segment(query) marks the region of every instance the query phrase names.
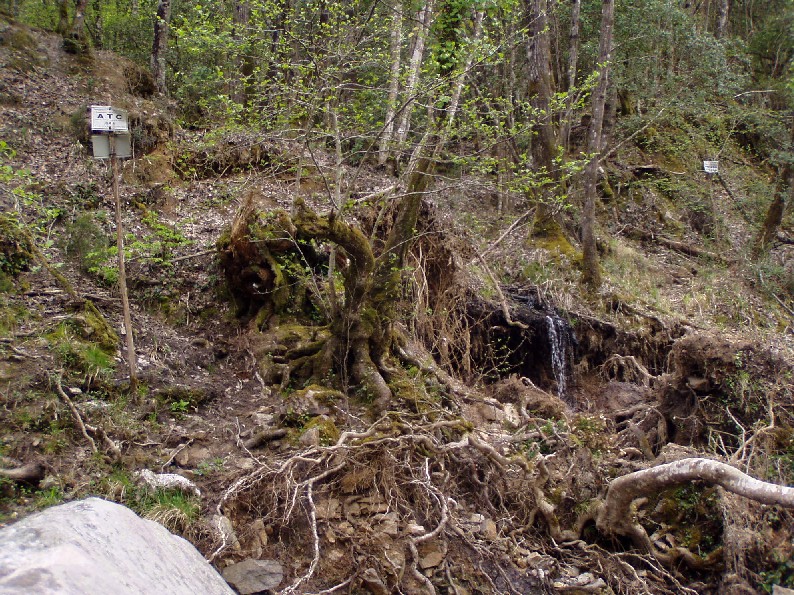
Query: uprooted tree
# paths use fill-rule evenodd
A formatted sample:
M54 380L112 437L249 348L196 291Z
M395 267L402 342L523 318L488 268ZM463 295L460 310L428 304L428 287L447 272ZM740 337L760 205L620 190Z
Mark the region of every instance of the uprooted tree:
M258 210L253 196L249 196L235 218L229 237L221 242L222 263L231 289L240 307L262 327L270 317L302 303L321 311L326 324L322 337L286 355L287 362L281 376L318 380L338 377L345 386L350 382L382 409L390 402L392 392L387 383L388 369L387 359L394 343L400 339L399 332L393 325L393 305L397 302L402 269L422 204L422 198L430 180L432 163L429 158L421 157L408 177L404 194L398 201L393 223L385 241L369 240L356 225L346 222L335 210L321 216L299 199L295 202L293 215L281 210L263 214ZM324 268L330 271L327 286L320 289L313 276L308 288L296 282L295 271ZM321 257L316 248L322 244L331 244L333 257L329 265L328 256ZM339 280L342 286L341 300L336 285Z

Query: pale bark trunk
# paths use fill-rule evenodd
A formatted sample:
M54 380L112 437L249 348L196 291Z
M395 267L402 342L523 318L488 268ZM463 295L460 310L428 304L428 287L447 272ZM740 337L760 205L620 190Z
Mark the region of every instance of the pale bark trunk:
M171 10L171 0L159 0L155 19L153 44L152 48L151 63L152 74L157 92L164 95L167 93L166 76L166 58Z
M631 513L632 502L640 498L652 496L666 489L695 481L702 481L712 485L718 485L727 491L767 505L778 505L790 508L794 508L794 487L782 486L754 479L728 464L713 460L700 458L688 458L628 474L612 481L609 486L603 508L597 521L600 529L608 534L626 535L636 537L636 521ZM643 546L647 546L648 542L640 536Z
M602 131L609 76L609 64L611 57L614 16L614 0L603 0L601 29L598 61L600 70L598 84L594 93L592 103L592 118L588 133L588 153L591 157L584 171L584 189L585 193L582 220L583 276L583 281L592 290L597 290L601 283L600 267L595 235L597 181L599 164L599 157L602 147Z
M569 140L571 125L571 121L573 110L574 92L578 63L579 35L581 0L572 0L571 19L571 24L569 38L569 55L567 77L567 86L566 90L568 94L565 117L564 117L561 137L566 149L569 147Z
M404 143L408 135L413 104L415 100L415 95L424 54L426 40L432 18L434 0L426 0L424 6L419 15L419 22L409 67L408 79L404 91L404 103L396 133L396 139L399 145Z
M89 44L86 32L85 19L85 12L88 4L88 0L78 0L75 9L75 14L70 28L64 40L64 47L69 53L78 54L83 54L89 52Z
M715 31L715 37L718 39L722 38L728 33L728 28L730 9L730 0L720 0L717 9L717 19Z
M384 165L390 154L389 148L394 132L394 124L396 116L397 102L399 89L401 62L402 34L402 0L397 0L393 9L390 45L390 61L391 63L387 107L382 135L380 140L377 165Z

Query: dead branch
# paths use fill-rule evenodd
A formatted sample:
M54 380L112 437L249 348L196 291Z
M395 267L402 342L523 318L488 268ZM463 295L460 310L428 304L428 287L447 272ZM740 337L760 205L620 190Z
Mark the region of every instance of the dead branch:
M698 257L704 257L723 264L728 264L731 262L721 255L698 248L694 246L673 240L647 231L636 227L630 227L628 235L641 240L655 242L673 250L689 256Z
M161 467L161 472L172 463L176 456L193 442L192 438L185 443L175 448L172 452L169 458Z
M61 375L55 376L55 386L60 397L68 407L70 411L75 424L89 443L93 452L99 452L95 441L91 434L95 436L104 444L105 452L110 455L113 460L119 460L122 455L117 444L110 439L104 429L99 426L92 426L85 423L74 404L62 388L61 379Z
M256 433L250 438L243 443L244 447L250 450L258 447L265 443L280 439L284 437L288 434L288 430L284 428L270 428Z
M12 469L4 469L0 468L0 478L8 479L15 482L33 485L37 485L44 478L46 469L44 465L40 462L32 462L24 465L24 466Z
M211 248L213 249L208 249L195 253L171 259L171 263L174 263L200 257L205 255L212 254L217 252L217 248Z
M500 304L506 323L510 326L516 327L526 331L529 327L525 324L517 321L513 321L510 312L508 304L500 285L488 266L484 258L479 253L476 255L492 283L496 291L499 298Z

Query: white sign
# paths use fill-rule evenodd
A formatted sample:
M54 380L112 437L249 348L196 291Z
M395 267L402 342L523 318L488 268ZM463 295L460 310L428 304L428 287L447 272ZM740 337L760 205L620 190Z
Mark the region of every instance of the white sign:
M719 172L718 167L719 161L703 161L703 165L705 173L715 174Z
M91 106L91 127L92 131L116 132L128 132L128 123L127 112L110 106Z

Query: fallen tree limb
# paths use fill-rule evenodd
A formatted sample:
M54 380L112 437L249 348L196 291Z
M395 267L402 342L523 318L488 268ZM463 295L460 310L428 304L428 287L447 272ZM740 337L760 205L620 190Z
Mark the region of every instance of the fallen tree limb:
M277 428L273 429L271 428L256 433L250 438L244 442L244 447L249 450L257 447L265 443L285 437L288 433L288 430L284 428Z
M0 469L0 478L4 478L19 483L23 483L32 485L36 485L45 477L45 466L39 462L31 462L21 467L12 469Z
M627 234L629 237L646 241L651 241L686 255L696 257L704 257L727 265L730 261L721 255L698 248L694 246L673 240L647 231L636 227L631 227Z

